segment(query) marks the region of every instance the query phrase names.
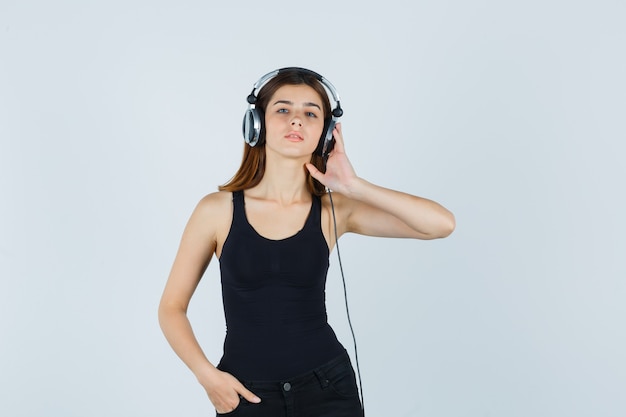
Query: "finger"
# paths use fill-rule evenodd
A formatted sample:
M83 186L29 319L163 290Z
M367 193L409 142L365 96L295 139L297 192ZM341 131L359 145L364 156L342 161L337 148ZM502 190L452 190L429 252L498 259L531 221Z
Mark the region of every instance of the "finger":
M253 393L244 387L242 386L237 390L239 394L249 402L254 403L260 403L261 399Z
M344 147L344 142L342 132L342 127L340 122L337 122L333 130L333 136L335 139L335 145L333 150L337 150L340 152L344 152L345 148Z
M311 176L321 182L322 177L323 179L324 174L316 168L313 164L309 163L306 163L305 165L309 172Z

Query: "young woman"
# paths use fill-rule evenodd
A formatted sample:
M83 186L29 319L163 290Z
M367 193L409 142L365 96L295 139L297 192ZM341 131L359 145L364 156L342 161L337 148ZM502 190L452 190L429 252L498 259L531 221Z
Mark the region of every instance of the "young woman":
M244 122L245 149L242 164L235 176L217 192L208 195L199 202L188 222L160 303L159 316L161 327L172 348L196 376L219 415L320 417L327 416L359 416L363 413L353 370L349 357L327 322L324 295L330 252L341 235L350 232L373 236L424 239L444 238L454 230L455 220L449 211L434 201L374 185L357 176L346 155L341 125L336 122L341 113L339 101L333 86L317 73L301 68L285 68L266 75L257 83L248 99L250 106ZM207 359L193 334L186 312L191 298L214 253L220 264L223 300L227 327L223 358L216 367ZM330 91L337 104L333 111L326 90ZM328 151L329 137L335 145Z

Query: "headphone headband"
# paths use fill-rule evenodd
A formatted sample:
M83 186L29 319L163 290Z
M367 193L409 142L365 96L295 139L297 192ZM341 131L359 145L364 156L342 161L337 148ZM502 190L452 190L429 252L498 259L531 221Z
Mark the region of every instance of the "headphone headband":
M332 112L334 117L341 117L342 113L339 94L331 82L319 74L309 69L298 67L286 67L269 72L261 77L254 85L251 93L248 97L248 104L256 104L256 96L265 84L282 72L290 70L302 72L313 76L327 88L336 104L336 108ZM335 114L337 110L340 114Z

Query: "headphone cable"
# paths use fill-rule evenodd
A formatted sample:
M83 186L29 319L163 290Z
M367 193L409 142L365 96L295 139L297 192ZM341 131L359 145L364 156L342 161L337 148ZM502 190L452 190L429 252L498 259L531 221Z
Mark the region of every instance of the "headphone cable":
M344 294L344 298L347 318L353 341L354 345L355 358L360 390L361 404L362 411L364 412L364 398L361 375L358 356L357 343L353 327L350 316L348 302L346 283L340 253L338 241L337 224L331 190L327 189L331 205L331 210L333 219L335 243L342 281Z

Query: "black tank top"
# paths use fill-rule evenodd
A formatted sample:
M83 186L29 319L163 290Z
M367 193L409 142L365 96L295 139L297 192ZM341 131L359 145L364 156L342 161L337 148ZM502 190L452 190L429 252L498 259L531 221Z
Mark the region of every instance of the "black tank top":
M221 273L222 293L227 331L224 346L224 353L219 365L220 369L230 373L242 380L281 380L307 372L329 361L345 351L327 322L325 302L325 285L329 262L329 250L321 229L321 202L319 197L313 196L312 206L303 228L293 236L279 240L267 239L257 233L247 220L243 192L233 192L233 221L219 260Z

